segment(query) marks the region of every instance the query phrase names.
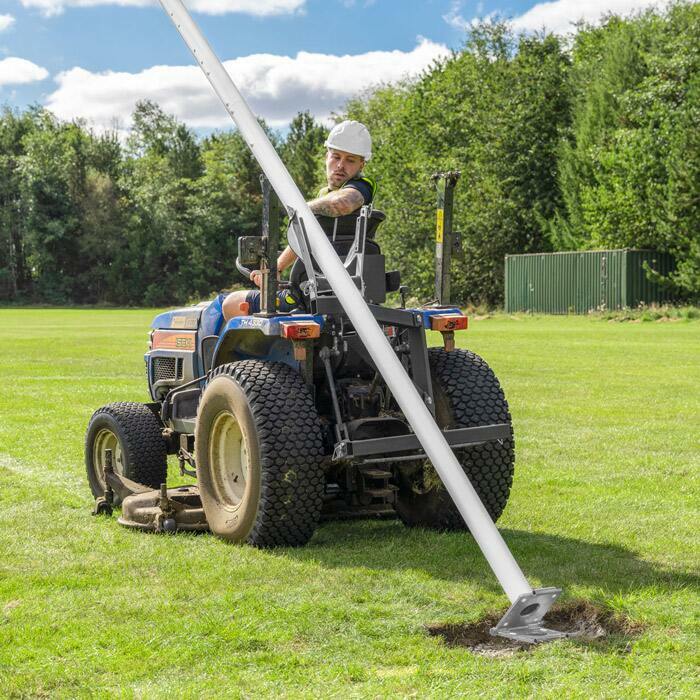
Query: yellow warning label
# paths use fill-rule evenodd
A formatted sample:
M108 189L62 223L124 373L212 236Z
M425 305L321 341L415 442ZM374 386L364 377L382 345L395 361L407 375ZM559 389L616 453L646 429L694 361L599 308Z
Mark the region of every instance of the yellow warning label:
M444 209L438 209L437 212L436 238L436 243L443 243L444 223Z

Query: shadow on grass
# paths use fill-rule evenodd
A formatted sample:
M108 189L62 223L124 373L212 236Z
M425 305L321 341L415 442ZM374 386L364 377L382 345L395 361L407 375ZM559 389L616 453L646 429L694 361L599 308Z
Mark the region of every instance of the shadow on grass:
M326 567L339 568L363 567L372 570L412 570L421 571L437 579L452 581L474 580L489 590L501 590L473 538L467 533L439 533L420 529L406 528L398 521L357 521L323 524L308 546L297 549L272 550L297 561L314 561ZM600 544L554 535L501 528L501 533L526 576L533 585L560 586L565 589L575 586L599 588L610 593L623 593L653 587L664 591L700 586L700 575L665 568L640 558L636 552L616 544Z

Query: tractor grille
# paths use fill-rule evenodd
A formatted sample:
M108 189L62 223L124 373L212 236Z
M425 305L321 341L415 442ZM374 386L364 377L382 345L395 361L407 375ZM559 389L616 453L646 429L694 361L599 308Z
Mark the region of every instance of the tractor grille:
M171 357L157 357L152 360L153 383L165 380L179 380L183 378L183 359Z

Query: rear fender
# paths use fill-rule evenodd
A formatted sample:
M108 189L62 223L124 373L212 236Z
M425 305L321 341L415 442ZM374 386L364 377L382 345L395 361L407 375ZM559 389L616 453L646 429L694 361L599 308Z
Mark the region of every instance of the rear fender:
M314 322L323 327L324 321L321 315L294 314L271 317L243 316L231 319L222 330L219 341L213 353L212 368L230 362L246 359L258 359L281 362L292 366L295 370L300 371L300 363L294 359L293 346L291 342L281 337L282 331L281 323L290 321L301 322L305 321Z
M212 369L223 364L248 359L261 359L261 360L282 362L291 366L298 371L301 364L294 360L292 342L277 336L270 336L263 333L258 329L231 329L223 333L215 349L212 361Z

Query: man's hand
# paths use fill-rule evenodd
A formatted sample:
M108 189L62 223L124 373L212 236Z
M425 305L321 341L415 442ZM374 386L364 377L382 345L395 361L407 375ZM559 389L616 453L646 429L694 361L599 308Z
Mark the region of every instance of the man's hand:
M262 283L262 272L259 270L253 270L250 274L250 279L256 286L260 288ZM277 279L280 280L280 272L278 269L277 274Z
M250 275L250 279L256 286L260 288L261 287L262 279L262 274L260 270L253 270Z

